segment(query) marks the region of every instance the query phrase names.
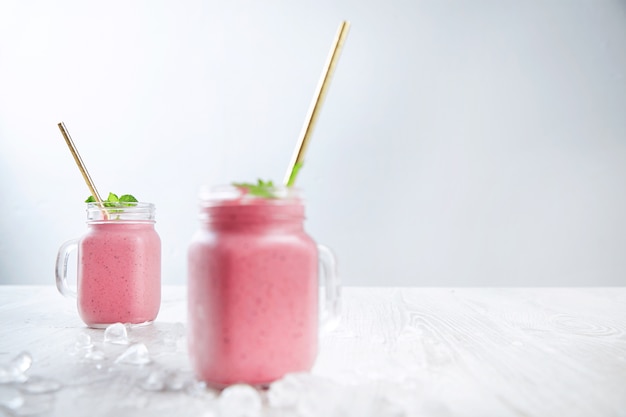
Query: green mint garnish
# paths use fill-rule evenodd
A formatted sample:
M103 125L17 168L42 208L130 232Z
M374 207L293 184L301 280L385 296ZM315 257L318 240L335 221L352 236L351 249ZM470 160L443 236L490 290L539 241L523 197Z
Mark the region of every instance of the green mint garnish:
M243 189L247 190L248 193L254 196L266 198L274 198L276 197L273 192L274 187L275 187L272 181L264 181L258 178L257 183L233 183L234 186Z
M119 202L124 203L135 203L139 201L133 196L129 194L126 194L119 197Z
M107 200L105 200L104 205L106 207L111 207L118 206L119 204L119 199L117 195L113 193L110 192L107 198Z
M106 200L103 201L103 205L106 207L126 207L135 206L138 201L135 197L129 194L126 194L119 197L115 194L110 192ZM91 195L84 201L87 203L95 203L96 199Z

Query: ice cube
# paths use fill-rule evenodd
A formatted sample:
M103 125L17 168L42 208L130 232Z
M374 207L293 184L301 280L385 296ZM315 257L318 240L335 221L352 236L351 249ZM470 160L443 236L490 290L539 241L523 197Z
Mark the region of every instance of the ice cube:
M69 350L70 355L76 356L80 359L87 357L92 351L94 347L94 345L89 334L82 332L76 335L74 343Z
M0 385L0 409L5 408L12 410L16 409L22 406L24 402L24 399L21 394L17 389L10 386Z
M61 383L53 379L50 379L37 376L33 376L19 386L20 390L27 393L34 394L39 394L52 393L60 390L62 386Z
M76 350L91 350L94 346L91 339L90 335L80 332L76 337L75 346Z
M186 392L193 396L203 396L205 393L210 392L207 388L207 384L203 381L198 381L194 380L187 388Z
M104 334L104 342L106 343L119 344L124 345L129 344L129 341L127 328L124 324L120 323L115 323L110 325L105 329Z
M269 388L268 393L268 402L271 407L280 408L287 408L296 406L298 399L301 395L304 384L303 378L296 374L289 374L281 379L272 383Z
M12 416L49 416L54 407L55 399L54 395L44 394L39 395L31 395L24 397L24 401L20 406L15 408L11 413Z
M178 391L183 390L187 384L188 380L183 373L172 371L167 375L166 385L167 389L171 391Z
M167 372L163 370L159 369L151 372L140 384L141 388L147 391L160 391L164 390L166 384Z
M27 352L23 351L6 364L0 365L0 383L21 382L25 381L28 377L24 374L30 367L32 363L32 356Z
M189 383L185 388L186 393L193 397L205 398L209 403L217 399L217 393L212 389L208 388L206 383L202 381L198 381L191 379Z
M147 348L145 344L141 343L137 343L132 345L115 360L115 363L122 363L134 365L143 365L151 362L150 356Z
M16 378L16 376L14 370L8 365L0 365L0 384L14 382Z
M98 349L95 349L90 351L85 354L85 358L88 359L96 361L101 361L105 359L105 355L104 352Z
M24 351L19 354L11 360L10 365L17 371L23 374L29 369L33 361L32 357L29 353Z
M349 395L348 389L343 385L337 383L327 378L305 373L299 373L297 374L292 374L292 378L300 385L299 395L297 399L296 409L299 416L304 417L310 417L328 415L333 415L338 404L340 404L342 399ZM324 401L319 401L321 397Z
M182 391L187 385L191 384L191 378L187 378L184 373L175 370L159 369L155 369L149 373L147 377L140 382L139 386L146 391Z
M221 393L218 399L219 416L224 417L260 417L262 412L262 403L260 395L258 391L250 385L242 384L235 384L224 389Z

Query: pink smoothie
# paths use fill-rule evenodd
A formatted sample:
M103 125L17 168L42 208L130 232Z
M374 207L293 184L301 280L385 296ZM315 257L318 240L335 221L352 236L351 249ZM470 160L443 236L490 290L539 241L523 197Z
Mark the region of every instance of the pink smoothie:
M112 323L140 323L152 321L156 318L160 306L161 288L161 241L154 228L154 221L122 221L110 220L89 223L87 232L80 241L78 252L78 308L80 316L87 325L95 327L102 327Z
M214 386L224 386L239 382L263 385L280 378L287 373L311 370L317 353L318 311L318 259L316 243L303 230L304 209L299 200L280 202L259 198L252 201L236 200L224 201L212 207L203 208L206 218L192 241L188 255L189 276L188 285L189 350L192 363L198 377Z

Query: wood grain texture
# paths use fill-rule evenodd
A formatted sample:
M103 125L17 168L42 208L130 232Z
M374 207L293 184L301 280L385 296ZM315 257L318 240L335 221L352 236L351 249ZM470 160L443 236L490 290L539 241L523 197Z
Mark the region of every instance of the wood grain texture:
M337 328L322 335L319 358L312 373L314 380L308 390L314 401L322 405L317 415L427 416L438 417L463 416L626 416L626 288L529 288L509 289L487 288L344 288L342 320ZM172 414L215 416L215 392L194 390L184 339L172 341L171 335L186 322L185 287L165 287L161 314L153 325L130 330L131 341L145 343L154 362L145 366L117 366L111 361L127 347L102 344L102 331L85 328L78 318L73 301L62 298L53 287L32 287L0 286L0 364L4 364L23 350L28 350L34 359L29 375L59 380L63 388L45 396L23 395L34 410L45 399L43 415L58 416L144 416ZM151 392L140 388L153 369L170 369L186 382L186 389ZM108 358L100 362L81 359L73 351L80 335L89 335ZM263 416L297 415L296 410L278 410L266 404ZM0 400L7 389L7 384L0 384ZM18 412L0 408L0 415Z
M345 369L389 383L400 378L399 391L405 385L413 386L411 411L418 415L571 416L626 416L626 308L624 289L557 289L538 289L352 289L344 304L344 322L336 332L345 338L326 338L320 365L331 375Z

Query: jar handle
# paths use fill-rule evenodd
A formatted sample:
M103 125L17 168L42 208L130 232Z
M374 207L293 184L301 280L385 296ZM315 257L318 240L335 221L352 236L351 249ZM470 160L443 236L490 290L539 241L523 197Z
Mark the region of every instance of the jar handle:
M78 247L78 243L79 239L73 239L63 243L59 249L56 261L56 266L55 270L56 274L56 286L59 292L66 297L77 298L77 293L67 285L67 266L69 257L72 251L76 250Z
M329 331L336 327L340 319L341 307L341 288L339 278L337 271L337 265L336 258L331 249L324 245L319 244L317 245L319 257L320 270L322 274L321 281L324 289L322 299L323 301L320 318L320 329L323 331Z

